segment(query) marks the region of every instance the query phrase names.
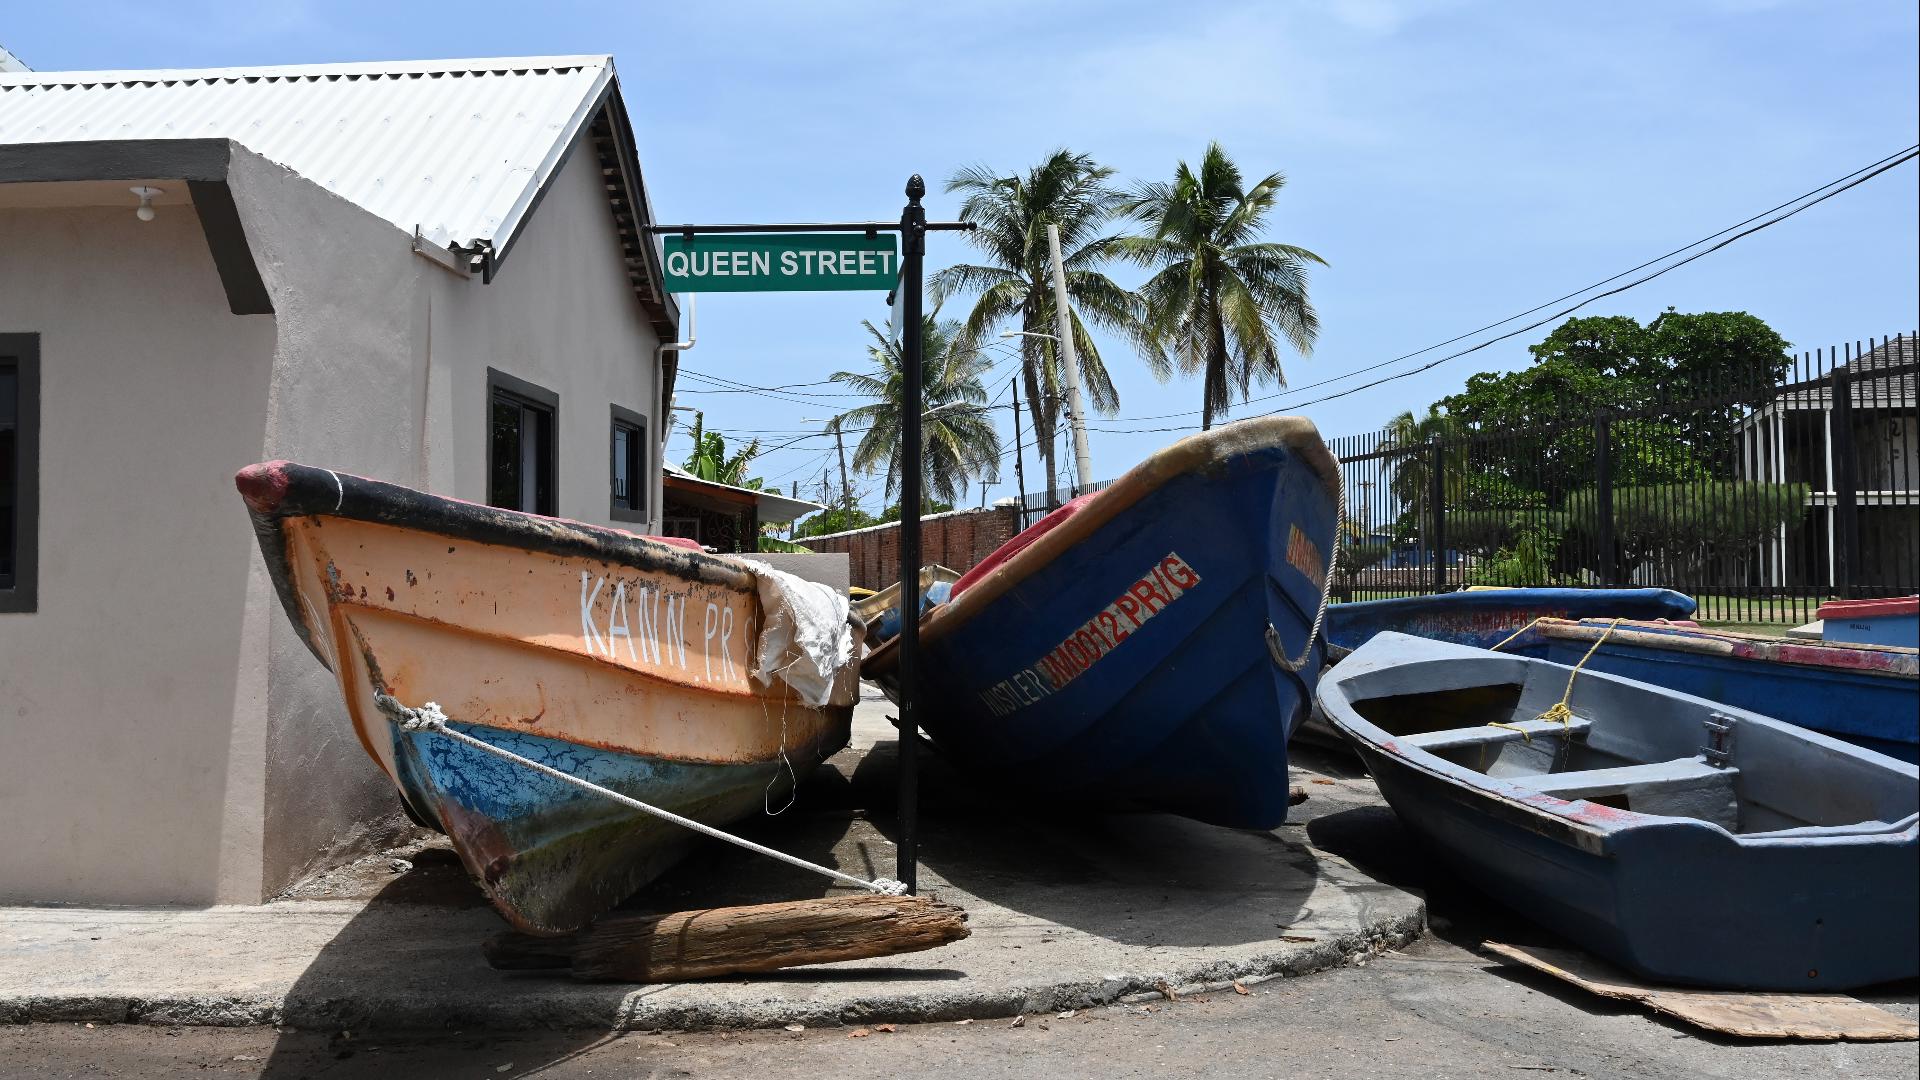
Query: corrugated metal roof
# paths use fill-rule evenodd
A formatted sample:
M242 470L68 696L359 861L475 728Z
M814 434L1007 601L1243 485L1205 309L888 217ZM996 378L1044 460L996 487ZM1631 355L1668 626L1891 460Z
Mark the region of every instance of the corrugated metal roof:
M0 144L126 139L229 138L411 232L418 226L426 238L443 245L489 240L501 244L519 227L540 187L593 114L614 74L611 56L599 55L221 69L0 73Z
M787 497L774 490L752 489L701 479L680 466L667 461L663 466L664 478L689 487L714 489L738 495L750 496L756 501L759 519L763 522L777 523L790 521L826 508L825 504Z

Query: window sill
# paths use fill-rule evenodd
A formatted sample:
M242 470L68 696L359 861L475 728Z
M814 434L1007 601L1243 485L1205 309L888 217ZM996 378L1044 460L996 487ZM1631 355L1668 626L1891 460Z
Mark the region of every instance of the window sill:
M650 520L649 516L643 511L636 511L617 508L611 508L609 512L610 520L632 524L647 524Z

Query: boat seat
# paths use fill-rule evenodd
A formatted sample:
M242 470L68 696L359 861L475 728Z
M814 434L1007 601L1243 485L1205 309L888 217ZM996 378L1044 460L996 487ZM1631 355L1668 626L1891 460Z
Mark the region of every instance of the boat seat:
M1734 786L1740 770L1730 767L1715 767L1698 757L1612 768L1506 777L1509 782L1562 799L1598 801L1640 813L1702 819L1735 831L1738 823L1738 802Z
M1585 741L1592 724L1589 720L1577 717L1568 723L1532 719L1503 726L1481 725L1420 733L1405 737L1405 743L1463 766L1500 778L1548 772L1563 763L1570 745Z
M1525 741L1530 737L1544 735L1584 738L1591 727L1591 721L1577 717L1565 725L1557 721L1529 720L1501 727L1483 725L1419 733L1405 737L1403 741L1414 747L1432 752L1516 741Z

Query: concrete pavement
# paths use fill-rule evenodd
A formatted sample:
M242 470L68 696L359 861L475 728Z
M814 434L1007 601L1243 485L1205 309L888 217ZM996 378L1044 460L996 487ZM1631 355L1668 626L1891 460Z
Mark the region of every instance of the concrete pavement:
M1378 882L1308 842L1299 823L1267 834L1223 830L1160 814L1076 816L1070 809L1020 805L973 790L930 760L925 762L921 886L968 911L973 937L931 952L739 979L640 987L578 984L542 974L494 972L483 963L478 943L502 925L442 848L431 845L367 864L295 892L301 898L254 907L185 911L12 908L0 920L0 1020L200 1025L280 1024L304 1028L582 1028L602 1031L953 1020L1047 1013L1211 988L1341 965L1413 939L1424 922L1424 904L1415 892ZM867 877L893 874L889 808L898 752L884 701L869 699L859 709L854 746L804 786L794 809L748 826L757 840ZM669 910L825 895L826 880L717 843L702 850L632 903L641 909ZM1373 799L1366 780L1304 774L1308 815Z

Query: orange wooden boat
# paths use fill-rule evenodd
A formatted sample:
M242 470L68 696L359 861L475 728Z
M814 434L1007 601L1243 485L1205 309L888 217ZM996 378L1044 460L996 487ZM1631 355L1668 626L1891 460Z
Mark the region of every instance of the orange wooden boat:
M436 701L456 731L707 824L722 825L786 798L791 782L846 743L857 684L857 652L812 689L813 705L782 678L755 675L772 578L748 565L617 530L487 507L291 462L247 467L236 478L284 609L309 648L336 676L363 747L393 782L412 817L447 833L471 873L510 923L529 932L571 931L633 893L683 853L691 832L430 731L402 731L375 702L380 693L413 708Z

